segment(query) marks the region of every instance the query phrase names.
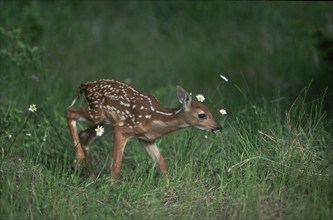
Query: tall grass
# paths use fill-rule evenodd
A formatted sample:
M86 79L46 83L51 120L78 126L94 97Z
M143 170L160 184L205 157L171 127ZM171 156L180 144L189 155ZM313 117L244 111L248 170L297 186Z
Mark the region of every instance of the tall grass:
M309 103L305 102L305 94L301 94L287 110L280 110L284 105L283 101L268 104L264 106L254 105L246 107L236 115L233 121L225 120L223 133L217 136L190 129L171 134L159 141L159 146L169 165L169 174L165 176L160 175L155 164L144 152L137 142L132 142L126 147L124 164L119 183L111 186L109 176L111 160L111 136L95 142L93 152L98 179L95 183L87 176L83 167L75 172L71 171L70 165L74 157L74 148L69 137L64 119L57 112L45 113L42 108L33 114L13 106L2 115L2 124L7 125L4 133L1 137L1 216L5 219L30 218L78 218L82 219L99 218L210 218L314 218L329 219L332 215L332 134L325 115L320 109L322 99Z
M0 78L0 219L108 219L112 218L183 219L200 218L236 219L262 218L271 219L331 219L333 215L333 152L332 121L329 102L332 96L330 88L313 91L318 84L318 73L325 75L311 37L312 30L330 27L331 3L251 3L212 2L208 4L200 2L190 3L144 2L102 2L92 5L87 2L66 1L57 4L43 1L22 2L16 1L0 1L0 16L1 23ZM112 136L110 132L93 143L94 168L98 176L96 181L90 180L83 165L73 172L70 167L75 157L74 147L65 120L64 111L74 97L77 86L83 81L99 78L115 78L125 80L142 90L153 93L165 106L177 106L175 87L178 83L194 94L203 93L207 99L205 103L224 127L223 133L216 135L190 128L165 136L157 143L168 164L169 172L167 176L160 175L156 165L137 142L131 142L126 146L123 167L118 183L110 185L110 166L112 158ZM37 103L37 112L28 112L28 106ZM227 109L227 116L217 115L220 108ZM220 74L227 75L229 82L222 81Z

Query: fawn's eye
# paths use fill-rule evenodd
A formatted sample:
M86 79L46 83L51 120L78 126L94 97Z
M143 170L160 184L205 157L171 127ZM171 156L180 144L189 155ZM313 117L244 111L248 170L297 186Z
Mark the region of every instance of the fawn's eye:
M202 120L208 119L207 118L206 114L202 113L198 115L198 118Z

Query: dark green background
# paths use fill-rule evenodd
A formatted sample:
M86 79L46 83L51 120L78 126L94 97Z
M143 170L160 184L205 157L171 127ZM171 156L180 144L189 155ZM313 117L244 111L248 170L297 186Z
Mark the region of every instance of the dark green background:
M20 40L26 45L36 48L37 59L20 65L10 61L9 55L1 54L1 101L5 103L9 100L15 100L20 103L40 102L47 99L56 100L58 104L70 103L80 82L102 78L112 78L129 81L132 85L149 92L157 93L163 89L174 94L175 85L180 84L192 92L208 94L215 101L215 90L221 83L220 74L225 75L230 80L228 85L222 85L226 105L232 106L235 102L227 100L238 99L242 96L234 86L251 95L254 100L263 97L274 99L284 97L294 97L311 82L310 99L319 97L328 86L328 97L332 100L332 60L333 2L237 2L205 1L2 1L0 3L0 26L4 28L6 33L16 29L20 29ZM14 54L21 50L6 34L1 34L1 49ZM330 105L328 101L325 106L330 110ZM18 86L23 96L17 93ZM175 98L170 96L169 102Z

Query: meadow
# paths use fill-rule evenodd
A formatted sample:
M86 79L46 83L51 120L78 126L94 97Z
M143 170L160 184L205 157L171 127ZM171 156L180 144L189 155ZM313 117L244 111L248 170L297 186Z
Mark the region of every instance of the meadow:
M333 2L298 2L136 1L8 1L0 0L0 215L0 219L215 219L333 219L333 127L332 122L333 69L332 65L333 43ZM167 161L169 172L165 177L137 141L127 145L121 174L116 184L110 184L110 165L112 161L112 132L108 131L99 139L93 142L93 158L95 171L98 175L96 182L89 178L83 165L76 170L70 169L75 156L75 150L66 122L65 111L75 96L80 83L101 78L122 80L141 90L154 94L164 106L173 107L179 105L176 95L176 85L181 85L195 96L202 93L206 98L205 103L224 129L219 135L191 128L185 129L165 136L158 141L159 149ZM36 104L37 112L28 111L31 104ZM226 109L227 115L220 115L219 109ZM80 130L88 125L80 123ZM223 80L220 75L225 76L229 81Z

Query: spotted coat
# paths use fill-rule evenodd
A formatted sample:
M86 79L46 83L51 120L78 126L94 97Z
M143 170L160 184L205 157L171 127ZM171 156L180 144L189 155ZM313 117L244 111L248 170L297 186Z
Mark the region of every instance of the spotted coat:
M114 125L123 126L130 128L134 128L139 126L145 121L152 119L154 115L161 115L170 116L174 114L173 112L165 112L164 108L159 103L155 97L149 94L140 92L128 84L115 80L97 80L99 81L87 82L80 85L80 93L84 93L85 98L87 105L87 109L90 118L94 121L98 121L106 118L111 121Z

